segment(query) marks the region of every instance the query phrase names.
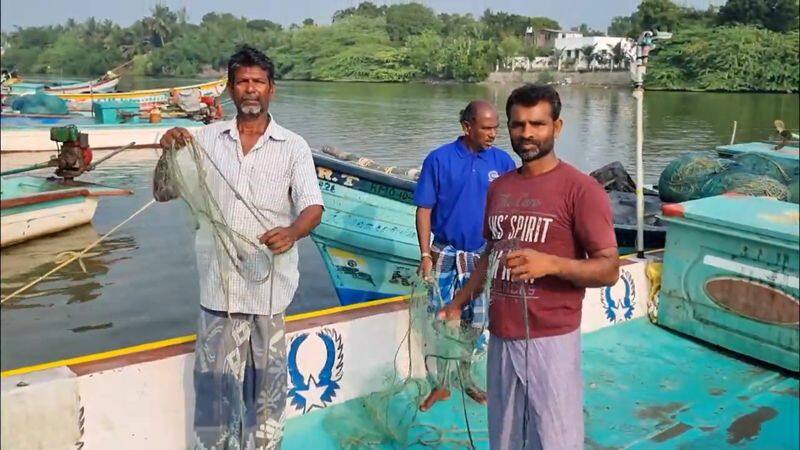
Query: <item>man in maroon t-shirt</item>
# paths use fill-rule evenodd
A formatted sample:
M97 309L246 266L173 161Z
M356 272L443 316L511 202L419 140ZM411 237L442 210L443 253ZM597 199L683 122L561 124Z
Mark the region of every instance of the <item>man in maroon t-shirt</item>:
M475 274L440 316L451 320L459 317L462 305L481 292L491 266L490 317L491 338L488 351L487 374L490 445L491 449L581 449L584 439L582 381L580 362L580 332L581 310L585 288L614 285L618 277L618 255L610 203L605 191L595 180L556 157L554 143L562 128L560 96L551 86L526 85L513 91L507 100L506 111L512 147L522 160L523 166L498 178L489 188L485 220L486 253L480 260Z

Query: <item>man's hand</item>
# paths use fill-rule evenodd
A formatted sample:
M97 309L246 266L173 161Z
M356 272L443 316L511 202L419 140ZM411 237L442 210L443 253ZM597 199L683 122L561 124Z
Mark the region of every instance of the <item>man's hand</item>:
M511 271L512 281L525 281L531 279L535 279L550 275L557 275L559 271L558 257L530 249L521 249L509 253L506 258L506 265Z
M437 318L441 320L448 321L453 321L460 320L461 318L463 306L462 306L454 301L442 308L437 314Z
M259 241L263 244L267 245L270 250L275 254L281 254L291 249L294 244L298 239L298 235L292 227L276 227L259 237Z
M178 149L184 147L194 139L191 134L187 129L179 127L170 128L161 138L160 143L161 148L166 150L174 148Z
M433 263L431 257L422 257L418 270L418 273L424 280L428 281L432 280L431 275L433 267Z

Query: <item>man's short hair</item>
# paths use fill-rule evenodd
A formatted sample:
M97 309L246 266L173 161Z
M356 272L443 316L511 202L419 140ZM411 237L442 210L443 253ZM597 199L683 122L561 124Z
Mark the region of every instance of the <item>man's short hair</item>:
M233 86L236 71L242 67L259 67L266 71L269 79L270 83L274 82L274 64L270 58L260 51L248 45L243 45L231 56L228 62L228 85Z
M512 91L508 98L506 105L506 111L507 119L510 120L510 111L514 105L519 105L527 107L532 107L543 101L551 104L551 116L553 120L557 120L560 116L561 108L562 104L558 93L552 86L546 85L526 84Z
M479 102L477 101L471 101L464 109L460 111L460 123L473 123L477 116Z

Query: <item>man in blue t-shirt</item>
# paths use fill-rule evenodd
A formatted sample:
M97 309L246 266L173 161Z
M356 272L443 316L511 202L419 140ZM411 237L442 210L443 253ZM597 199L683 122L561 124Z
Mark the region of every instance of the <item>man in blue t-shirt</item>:
M416 225L421 253L420 274L435 285L431 290L429 311L433 314L452 301L454 293L467 282L485 243L483 232L484 211L489 184L501 175L517 167L509 154L493 146L499 125L498 113L493 105L485 101L471 101L461 113L460 118L463 135L431 152L425 159L413 199L417 206ZM487 403L486 393L476 386L470 375L470 364L473 352L488 323L488 304L485 297L478 297L463 309L460 333L469 348L454 352L437 349L431 353L437 354L436 377L430 375L435 388L419 407L423 411L428 410L435 402L449 398L448 380L454 360L459 360L457 371L466 394L479 403ZM426 360L426 367L431 368L430 361ZM444 334L453 331L441 330Z

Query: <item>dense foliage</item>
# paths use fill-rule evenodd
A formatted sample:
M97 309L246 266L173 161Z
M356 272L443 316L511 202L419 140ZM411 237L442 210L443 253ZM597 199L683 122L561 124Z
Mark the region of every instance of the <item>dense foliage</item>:
M155 76L194 76L209 70L222 71L230 54L243 42L264 49L275 61L277 78L311 80L347 80L399 82L424 79L481 81L494 69L509 70L511 57L553 55L552 49L537 48L525 36L526 29L560 29L558 22L545 17L531 17L487 10L478 19L469 14L439 14L420 3L380 5L364 2L356 6L334 12L331 25L317 25L311 18L287 28L268 20L250 20L225 13L207 13L198 24L188 23L184 10L174 11L164 6L156 6L150 15L125 28L111 22L89 19L79 24L71 19L61 25L21 28L2 34L3 67L31 73L95 76L132 59L134 73ZM645 30L673 31L674 39L658 43L651 60L648 85L669 89L787 91L798 91L798 0L730 0L722 7L702 10L681 6L670 0L642 0L630 16L614 17L608 29L608 35L636 37ZM586 35L602 34L583 23L578 29ZM621 52L614 64L621 64Z
M653 51L648 74L647 85L652 88L727 91L754 91L797 92L800 85L800 53L800 32L779 33L755 27L741 26L719 27L708 29L694 29L676 33L673 39L662 44Z
M220 70L237 45L246 42L263 49L276 61L276 76L289 79L324 80L405 81L415 79L452 79L462 81L480 81L508 56L538 54L519 37L527 27L559 28L559 24L549 18L524 16L486 10L479 19L467 14L439 14L419 3L384 5L363 2L359 6L336 11L331 25L316 25L310 18L287 29L267 20L249 20L228 14L209 13L197 24L188 23L183 11L175 12L164 6L156 6L151 14L126 29L107 21L100 23L92 19L80 24L70 19L65 25L19 28L2 36L5 53L2 66L28 73L59 73L75 75L96 75L133 58L136 73L157 76L193 76L207 69Z

